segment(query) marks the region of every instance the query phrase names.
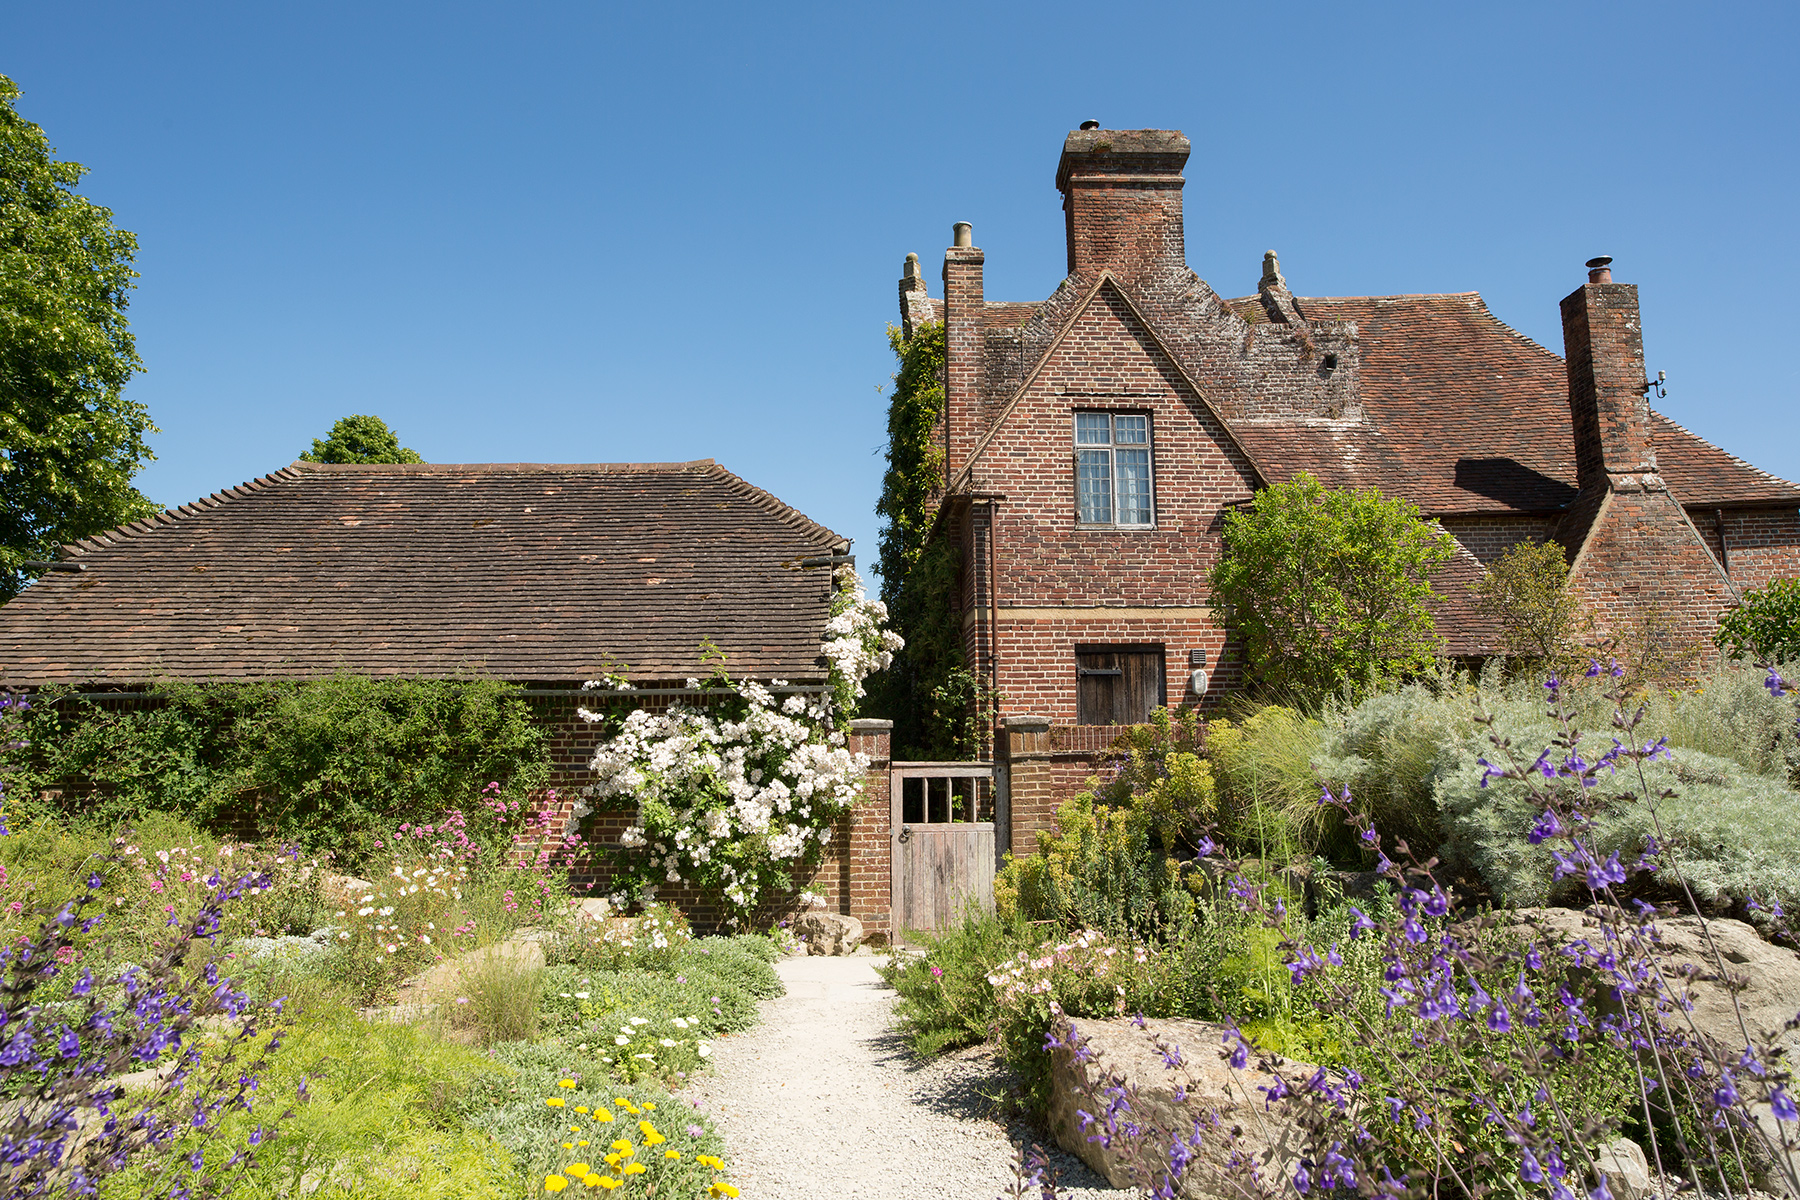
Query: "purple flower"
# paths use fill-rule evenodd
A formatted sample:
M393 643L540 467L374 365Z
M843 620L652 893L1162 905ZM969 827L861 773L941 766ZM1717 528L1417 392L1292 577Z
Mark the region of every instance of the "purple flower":
M1547 808L1528 834L1528 839L1532 845L1541 844L1544 840L1557 837L1563 834L1564 828L1554 812Z
M1349 911L1353 916L1353 921L1348 934L1353 939L1359 939L1364 933L1376 931L1377 926L1360 909L1354 906L1350 906Z
M1774 668L1770 666L1764 685L1775 699L1785 695L1787 690L1786 681L1776 672Z
M1786 1122L1800 1121L1800 1109L1796 1108L1794 1102L1786 1093L1783 1087L1777 1085L1771 1090L1770 1097L1771 1111L1778 1120Z

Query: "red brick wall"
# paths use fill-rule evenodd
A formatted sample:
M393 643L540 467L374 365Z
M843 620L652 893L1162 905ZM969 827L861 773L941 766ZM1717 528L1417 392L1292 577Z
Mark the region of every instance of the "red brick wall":
M1062 725L1074 726L1077 720L1075 647L1094 645L1162 645L1165 655L1165 694L1170 708L1215 705L1242 684L1242 657L1211 618L1191 612L1157 616L1111 617L1069 608L1065 617L1020 619L1001 608L999 624L999 677L1005 712L1040 714ZM1205 651L1209 688L1203 696L1191 691L1189 657L1192 650Z
M1253 493L1254 469L1204 402L1197 397L1116 291L1105 289L1066 336L983 451L975 470L976 490L1001 494L996 521L1000 605L1122 604L1195 606L1205 604L1206 576L1218 550L1224 504L1249 500ZM1151 419L1155 525L1149 528L1076 527L1073 415L1078 411L1105 409L1147 413Z
M1527 516L1448 516L1439 519L1439 523L1486 568L1515 545L1528 540L1546 541L1553 534L1555 523L1552 519Z
M1702 664L1716 657L1711 641L1720 614L1736 601L1715 560L1674 499L1665 491L1612 492L1598 515L1570 572L1569 587L1594 615L1601 633L1629 638L1640 622L1653 612L1673 644L1697 646Z
M1722 555L1733 581L1742 591L1762 587L1775 579L1800 577L1800 514L1792 508L1728 511L1722 514L1723 524L1719 524L1720 514L1701 511L1694 514L1696 525L1716 538L1723 532Z

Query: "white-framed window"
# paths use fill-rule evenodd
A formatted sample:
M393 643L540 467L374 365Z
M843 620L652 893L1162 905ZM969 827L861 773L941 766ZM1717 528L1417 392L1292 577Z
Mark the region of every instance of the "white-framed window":
M1074 420L1078 523L1084 525L1148 526L1154 525L1151 428L1148 413L1076 412Z

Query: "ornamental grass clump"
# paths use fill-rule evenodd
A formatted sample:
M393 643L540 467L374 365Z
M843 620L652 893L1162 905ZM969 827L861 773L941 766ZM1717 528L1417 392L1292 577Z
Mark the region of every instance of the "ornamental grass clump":
M844 729L868 673L888 664L901 639L882 628L886 608L865 598L853 573L847 573L833 603L822 651L829 679L822 689L792 688L784 681L734 681L720 668L706 684L706 705L677 704L660 713L637 707L622 717L607 707L579 709L582 719L605 726L605 735L590 764L597 778L584 793L594 803L629 801L637 806L636 820L621 833L614 900L621 906L650 900L664 884L688 884L722 898L730 925L747 922L764 898L790 892L832 839L834 827L860 794L868 758L848 751ZM623 679L589 683L589 689L631 690Z
M1400 852L1375 829L1349 791L1327 789L1320 802L1343 816L1395 895L1391 912L1351 906L1341 941L1283 937L1279 947L1293 987L1307 987L1344 1028L1349 1051L1335 1061L1303 1067L1267 1053L1231 1023L1218 1046L1157 1046L1171 1070L1195 1055L1217 1055L1242 1088L1254 1059L1266 1118L1291 1131L1279 1148L1253 1153L1240 1123L1207 1115L1174 1128L1149 1120L1134 1089L1114 1080L1090 1089L1080 1102L1089 1138L1132 1155L1145 1192L1173 1197L1191 1172L1206 1172L1205 1191L1253 1196L1338 1191L1366 1196L1546 1195L1553 1200L1613 1200L1605 1166L1626 1152L1621 1136L1643 1147L1659 1195L1682 1187L1734 1195L1747 1185L1800 1196L1800 1114L1786 1050L1800 1017L1771 1033L1752 1032L1739 1009L1733 1029L1701 1027L1692 1001L1696 972L1679 966L1659 928L1679 906L1660 909L1632 890L1647 875L1673 891L1689 914L1704 907L1689 884L1685 856L1660 819L1672 799L1655 774L1670 756L1666 740L1641 732L1643 709L1615 684L1610 744L1601 749L1579 726L1564 683L1552 675L1544 687L1554 735L1540 753L1494 729L1480 767L1490 791L1523 793L1535 811L1525 839L1547 861L1551 881L1572 886L1586 907L1587 929L1559 934L1555 923L1513 923L1500 913L1468 920L1431 861ZM1285 906L1232 860L1210 847L1241 911L1275 930L1289 927ZM1599 815L1627 792L1647 816L1647 832L1630 848L1603 843ZM1708 921L1700 917L1701 976L1733 977ZM1078 1022L1065 1022L1053 1031L1045 1049L1084 1060L1090 1055ZM1381 966L1373 987L1353 960L1374 948ZM1786 695L1786 682L1772 669L1765 680L1772 696ZM1753 894L1742 899L1780 918L1779 905ZM1605 684L1607 671L1595 664L1588 676Z

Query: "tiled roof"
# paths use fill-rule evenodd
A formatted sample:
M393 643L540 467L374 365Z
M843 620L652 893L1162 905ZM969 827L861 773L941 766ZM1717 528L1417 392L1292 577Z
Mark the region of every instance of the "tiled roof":
M125 683L155 679L304 678L340 671L408 675L480 674L518 681L579 681L621 664L637 679L677 679L701 673L700 642L708 637L728 653L727 669L739 676L816 678L831 586L828 569L799 569L799 559L830 554L847 541L709 460L679 464L326 466L305 463L69 548L83 571L51 571L0 610L0 684Z
M1576 471L1563 359L1497 320L1476 292L1459 294L1297 299L1306 319L1356 323L1361 348L1359 390L1365 421L1244 424L1235 427L1258 461L1281 475L1307 470L1334 486L1372 486L1407 497L1432 514L1560 510L1575 499ZM1800 503L1800 489L1733 457L1658 414L1653 414L1653 445L1665 481L1685 504ZM1262 306L1252 297L1229 301L1240 314Z

